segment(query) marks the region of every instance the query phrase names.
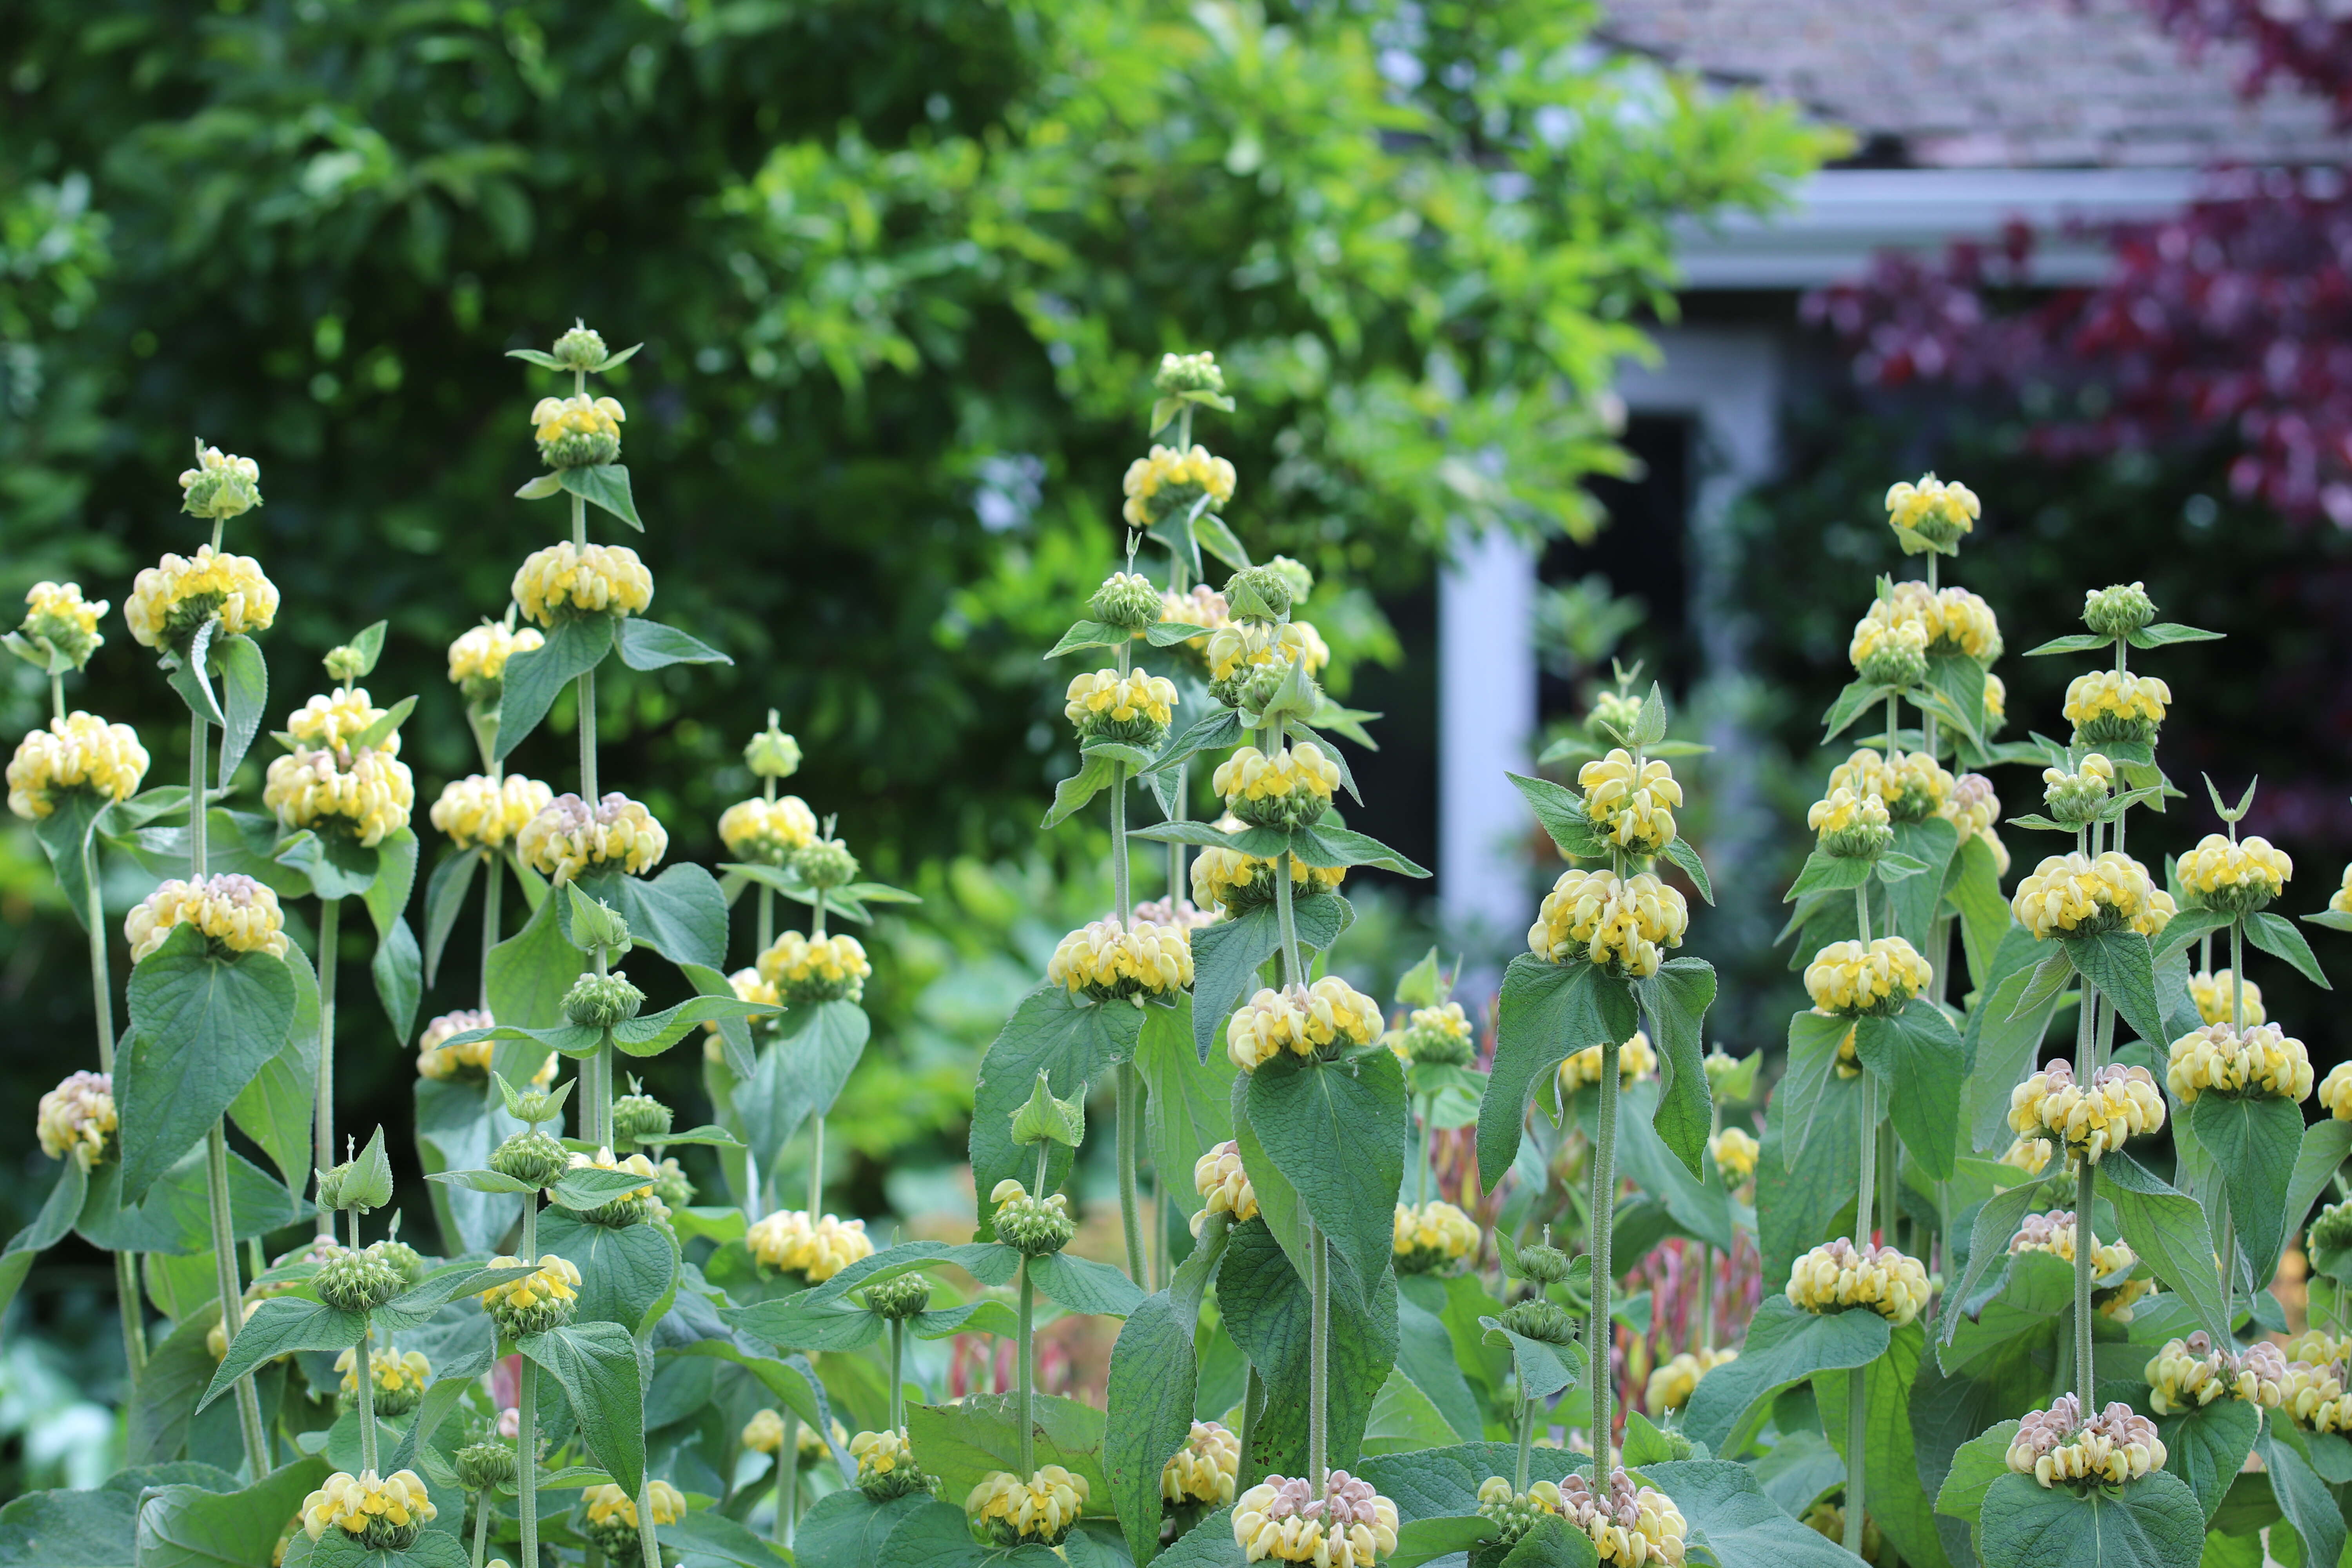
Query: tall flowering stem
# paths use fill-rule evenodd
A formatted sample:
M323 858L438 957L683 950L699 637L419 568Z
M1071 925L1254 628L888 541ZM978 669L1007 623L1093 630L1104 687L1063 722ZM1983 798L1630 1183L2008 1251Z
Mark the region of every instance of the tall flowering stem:
M1615 1163L1621 1043L1608 1041L1602 1047L1591 1181L1590 1220L1591 1299L1587 1341L1591 1384L1593 1466L1596 1489L1608 1487L1612 1429L1612 1351L1613 1330L1611 1314L1612 1218L1616 1183ZM1624 858L1622 852L1614 856L1622 878Z
M334 1140L334 1052L337 961L339 952L341 898L321 898L318 940L319 1026L314 1107L314 1158L318 1171L328 1171L336 1164ZM333 1237L332 1212L322 1205L316 1214L320 1237Z

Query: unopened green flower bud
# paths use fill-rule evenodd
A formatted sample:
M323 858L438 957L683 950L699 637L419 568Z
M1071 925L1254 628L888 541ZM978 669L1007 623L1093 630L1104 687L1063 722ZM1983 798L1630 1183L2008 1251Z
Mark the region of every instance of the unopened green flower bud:
M321 1302L338 1310L365 1312L393 1299L408 1286L399 1268L371 1251L343 1250L326 1263L311 1282Z
M1292 607L1304 603L1311 594L1315 582L1313 572L1301 563L1284 555L1276 555L1264 563L1265 569L1281 578L1289 588Z
M258 489L258 468L254 460L198 446L197 466L179 475L185 513L216 521L236 517L262 504Z
M1488 1552L1498 1558L1525 1539L1544 1519L1560 1517L1557 1510L1533 1495L1514 1492L1508 1480L1496 1476L1486 1480L1478 1490L1477 1512L1496 1524L1497 1535Z
M2339 1251L2352 1247L2352 1199L2332 1205L2321 1212L2310 1227L2307 1238L2313 1247Z
M1162 617L1162 599L1159 589L1140 574L1121 572L1108 577L1090 598L1089 610L1094 620L1131 633L1140 631L1158 623Z
M1566 1344L1575 1338L1574 1322L1565 1310L1546 1299L1533 1298L1512 1304L1500 1315L1499 1321L1504 1328L1525 1338L1555 1344Z
M646 994L629 983L624 972L614 971L606 975L581 974L562 1001L566 1018L575 1026L603 1030L637 1016Z
M1669 1459L1677 1461L1694 1458L1696 1455L1696 1446L1679 1426L1666 1427L1662 1433L1669 1449Z
M1066 1198L1059 1193L1042 1197L1031 1196L1020 1182L1010 1178L999 1183L991 1196L995 1205L994 1224L999 1240L1031 1258L1059 1253L1075 1236L1076 1223L1068 1212Z
M1170 395L1198 391L1222 393L1224 389L1223 374L1212 352L1203 352L1189 354L1164 353L1154 380L1155 389Z
M599 333L583 324L566 331L552 344L552 355L569 369L593 371L602 364L607 356L606 345Z
M2154 618L2155 608L2141 582L2086 591L2083 620L2093 633L2102 637L2117 638L2146 627Z
M1545 1242L1522 1247L1516 1254L1517 1277L1539 1288L1565 1280L1570 1277L1573 1262L1565 1252L1548 1244L1549 1230Z
M532 1126L553 1121L560 1114L564 1094L541 1089L523 1091L516 1097L513 1112L517 1118Z
M510 1487L518 1472L514 1449L511 1444L499 1441L487 1441L467 1445L453 1455L455 1468L462 1487L472 1493Z
M510 1136L491 1153L488 1163L491 1169L533 1188L543 1188L552 1184L569 1164L570 1152L555 1136L533 1130Z
M615 1140L635 1143L661 1142L673 1127L673 1113L669 1108L649 1096L640 1093L632 1093L615 1098L612 1106L612 1129Z
M406 1286L420 1284L430 1269L430 1263L415 1248L395 1239L388 1239L373 1244L367 1250L396 1268L402 1276Z
M1631 738L1638 722L1641 705L1640 697L1618 692L1602 692L1597 697L1586 721L1587 731L1596 739L1621 744Z
M1712 1092L1719 1092L1722 1086L1740 1068L1740 1058L1735 1058L1719 1047L1710 1048L1703 1059L1703 1068Z
M751 773L761 778L784 778L796 772L802 760L802 751L794 737L781 731L779 710L770 709L766 729L752 738L744 748L743 755Z
M792 852L789 864L793 872L809 887L824 889L842 887L856 879L860 863L839 838L819 838Z
M932 1292L929 1281L919 1273L908 1272L867 1286L862 1295L867 1309L887 1321L899 1321L914 1317L928 1309Z
M1284 681L1289 677L1292 667L1286 663L1276 663L1245 667L1246 674L1232 687L1233 696L1229 705L1245 713L1261 713L1273 701ZM1318 689L1312 677L1307 677L1309 692Z
M662 1160L656 1169L654 1195L667 1207L673 1210L688 1206L693 1202L697 1189L679 1166L676 1159L672 1157Z
M1906 689L1917 687L1925 681L1928 666L1925 647L1915 639L1886 638L1861 659L1856 671L1864 682Z
M324 657L322 662L329 676L340 683L348 683L360 678L367 670L368 663L365 654L357 648L345 644L331 649Z
M1230 577L1224 590L1232 618L1237 622L1277 623L1288 620L1293 598L1292 585L1285 574L1269 566L1256 566L1243 569Z

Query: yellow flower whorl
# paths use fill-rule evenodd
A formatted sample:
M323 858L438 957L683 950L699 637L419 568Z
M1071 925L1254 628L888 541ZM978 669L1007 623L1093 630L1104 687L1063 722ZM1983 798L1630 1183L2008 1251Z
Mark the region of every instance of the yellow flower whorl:
M1882 800L1893 822L1918 822L1943 811L1956 784L1952 775L1933 757L1924 752L1881 754L1876 750L1858 749L1832 770L1825 794L1833 796L1840 788Z
M1927 989L1932 979L1931 967L1905 937L1890 936L1864 942L1845 940L1822 948L1804 972L1804 982L1816 1011L1850 1018L1893 1016Z
M1538 919L1528 931L1528 947L1535 955L1553 963L1582 957L1612 972L1642 976L1654 973L1663 961L1664 949L1680 946L1688 921L1687 904L1679 891L1647 871L1621 879L1612 871L1572 868L1560 875L1540 906Z
M814 939L788 929L756 960L758 977L774 991L774 999L788 1005L835 1000L861 1000L864 984L873 970L860 942L845 932Z
M263 503L257 489L258 468L254 459L223 452L218 447L205 447L199 450L196 467L183 471L177 479L184 494L184 513L221 521L236 517Z
M2282 1098L2299 1102L2311 1097L2315 1075L2305 1046L2272 1024L2250 1025L2241 1036L2225 1022L2206 1025L2171 1043L2166 1084L2177 1100L2189 1105L2206 1091L2261 1098Z
M588 870L618 869L631 876L642 876L666 856L667 833L646 806L618 792L607 792L593 807L574 793L555 796L521 827L515 845L521 860L559 885Z
M2070 1264L2075 1259L2078 1232L2074 1210L2053 1210L2042 1214L2028 1214L2009 1245L2010 1253L2047 1252ZM2126 1323L2132 1321L2134 1303L2152 1288L2147 1279L2125 1278L2099 1288L2093 1296L2096 1311L2117 1321ZM2092 1270L2095 1280L2107 1280L2134 1269L2138 1260L2134 1248L2120 1239L2101 1242L2095 1239L2092 1256Z
M2225 968L2210 973L2197 972L2189 977L2190 996L2205 1024L2229 1023L2232 1017L2232 987L2242 993L2243 1022L2250 1026L2266 1022L2260 985L2250 980L2240 981L2231 969Z
M1154 444L1147 457L1133 460L1122 479L1124 521L1138 530L1147 529L1162 519L1189 507L1205 492L1215 508L1229 503L1235 489L1236 473L1231 461L1212 456L1204 447L1197 444L1184 450Z
M1312 1563L1318 1568L1370 1568L1396 1550L1399 1518L1394 1503L1344 1470L1331 1470L1319 1495L1306 1479L1272 1475L1237 1498L1232 1518L1234 1539L1248 1562Z
M1030 1542L1054 1547L1068 1535L1089 1500L1089 1482L1058 1465L1047 1464L1024 1481L1003 1470L988 1473L966 1498L965 1511L975 1529L1001 1546Z
M1924 1265L1887 1246L1855 1248L1849 1239L1843 1237L1813 1248L1796 1260L1786 1287L1786 1296L1797 1308L1819 1314L1863 1306L1880 1313L1898 1327L1911 1323L1928 1304L1930 1289Z
M582 549L566 541L533 552L517 571L509 589L524 617L547 628L580 616L605 613L621 619L647 609L654 593L652 574L631 547L591 544Z
M623 405L611 396L590 397L583 393L565 397L542 397L529 415L541 458L551 468L560 468L611 464L620 452L620 426L626 417Z
M1135 921L1130 930L1115 920L1101 920L1066 935L1057 945L1045 969L1047 981L1101 1000L1128 1000L1141 1007L1149 997L1163 996L1191 985L1194 973L1189 930L1181 925Z
M1683 792L1667 762L1658 758L1637 764L1631 753L1620 748L1583 765L1577 777L1586 815L1612 844L1637 855L1654 855L1676 837L1676 825L1671 808L1683 805Z
M1330 663L1330 650L1312 623L1301 620L1275 625L1231 622L1223 595L1217 595L1213 608L1219 621L1208 638L1198 640L1212 679L1221 691L1238 692L1241 680L1251 674L1277 668L1286 673L1292 664L1303 664L1307 676L1315 677Z
M2235 915L2261 910L2279 895L2292 874L2292 859L2260 836L2233 841L2220 833L2209 834L2189 852L2176 863L2180 886L2199 905Z
M400 1352L386 1347L371 1349L368 1361L371 1384L377 1394L393 1395L396 1402L411 1395L420 1396L432 1379L428 1359L420 1352ZM342 1374L341 1387L343 1394L355 1399L359 1392L355 1352L346 1348L337 1359L333 1369ZM384 1411L379 1406L379 1414L398 1414L394 1411Z
M1323 816L1341 779L1339 766L1311 742L1277 749L1270 757L1250 744L1240 747L1213 773L1212 788L1224 798L1228 810L1244 824L1256 826L1290 827L1309 824Z
M1604 1066L1605 1047L1595 1044L1573 1052L1562 1059L1556 1072L1559 1092L1563 1098L1600 1084ZM1619 1047L1618 1068L1621 1089L1654 1076L1657 1065L1656 1054L1645 1031L1638 1031Z
M2145 743L2152 740L2172 700L2168 684L2158 678L2107 669L2079 675L2069 684L2062 712L2074 727L2074 741L2095 744Z
M1452 1268L1476 1255L1483 1238L1475 1221L1456 1205L1438 1199L1417 1205L1398 1203L1394 1207L1392 1249L1400 1273L1426 1273Z
M236 636L266 630L271 625L279 604L279 594L253 558L216 552L208 544L201 545L193 558L166 552L157 565L141 571L124 607L125 619L136 642L146 647L177 651L206 619L218 618L223 635Z
M10 811L21 817L38 821L54 812L56 793L84 789L118 803L136 793L151 761L132 728L79 710L66 717L52 717L46 729L30 731L19 743L5 771Z
M1838 857L1874 858L1891 846L1893 839L1890 813L1885 802L1876 795L1856 792L1850 784L1837 784L1808 809L1807 826L1817 834L1817 848Z
M582 1495L591 1527L619 1527L633 1535L639 1528L640 1517L635 1500L615 1484L587 1488ZM648 1482L649 1500L654 1523L657 1526L677 1523L688 1514L688 1505L683 1494L668 1482L655 1478Z
M2334 1120L2352 1121L2352 1062L2345 1062L2333 1067L2319 1086L2318 1093L2322 1103Z
M872 1256L875 1250L862 1219L842 1220L830 1214L823 1215L813 1223L805 1211L780 1210L753 1224L746 1233L746 1245L757 1260L772 1269L800 1274L812 1284L821 1284L852 1264Z
M2155 886L2146 867L2126 854L2110 849L2094 858L2079 852L2044 858L2021 883L2011 900L2011 910L2021 923L2038 939L2066 939L2094 935L2124 927L2151 937L2160 933L2178 910L2170 895Z
M1286 1050L1304 1058L1326 1049L1361 1047L1380 1038L1384 1019L1380 1005L1337 976L1326 976L1307 987L1290 986L1281 991L1261 989L1228 1021L1227 1038L1229 1058L1244 1071L1251 1071Z
M2076 1083L2070 1062L2059 1058L2013 1089L2008 1123L2014 1134L2048 1137L2063 1143L2070 1155L2095 1163L2129 1139L2161 1130L2167 1118L2166 1103L2152 1075L2144 1067L2112 1064L2098 1069L2088 1085Z
M163 945L175 925L191 924L213 942L235 952L263 952L282 959L289 949L276 891L244 874L224 873L189 879L167 879L129 913L123 928L134 964Z
M1916 483L1906 481L1894 484L1884 498L1890 525L1906 554L1920 554L1940 550L1951 552L1981 515L1981 502L1973 492L1958 481L1944 481L1928 472Z
M1760 1148L1759 1141L1744 1129L1732 1125L1708 1140L1708 1152L1726 1184L1737 1189L1753 1177Z
M406 1469L381 1479L374 1470L334 1473L305 1498L300 1513L301 1528L314 1542L331 1527L361 1540L373 1549L405 1550L438 1514L422 1478Z
M554 795L549 785L518 773L498 778L475 773L448 783L428 813L430 822L459 849L502 847L551 803Z
M543 635L535 627L510 628L500 623L486 622L461 634L447 648L448 679L468 696L481 695L492 683L502 683L504 669L513 654L537 650L544 646Z
M2154 1422L2122 1402L2110 1403L2099 1415L2084 1421L2075 1394L2061 1394L2046 1410L2032 1412L2022 1418L2005 1457L2011 1471L2033 1477L2044 1489L2059 1485L2120 1485L2163 1468L2168 1454Z
M118 1131L118 1115L111 1090L111 1074L77 1071L42 1096L37 1110L36 1134L43 1153L51 1159L63 1160L69 1153L84 1171L90 1170L111 1153Z
M552 1253L541 1255L534 1273L492 1286L478 1293L478 1300L494 1316L528 1312L550 1304L576 1304L582 1276L574 1263ZM525 1267L523 1259L510 1255L492 1258L490 1268Z
M1187 1442L1163 1467L1160 1486L1163 1501L1171 1504L1194 1503L1213 1508L1234 1500L1240 1458L1239 1438L1221 1423L1193 1421Z
M1066 689L1065 715L1084 739L1106 738L1130 742L1156 742L1172 723L1172 711L1180 698L1172 680L1138 669L1123 675L1115 668L1104 668L1074 677Z
M408 826L415 799L410 769L386 750L334 751L305 747L274 759L267 771L263 802L289 830L308 828L345 833L363 847L373 847Z
M793 851L816 842L820 826L813 811L797 795L783 795L772 801L759 797L743 800L726 808L717 826L723 846L735 859L781 867Z
M1205 1201L1203 1211L1193 1218L1193 1229L1196 1236L1208 1215L1222 1213L1230 1215L1236 1225L1258 1216L1258 1204L1234 1141L1228 1140L1211 1148L1196 1161L1193 1173L1196 1191Z
M1699 1383L1713 1368L1738 1359L1738 1350L1702 1346L1696 1351L1681 1352L1652 1371L1644 1387L1644 1406L1653 1416L1661 1416L1685 1406Z
M110 606L107 600L85 601L79 583L37 582L25 595L28 609L19 629L31 639L67 658L76 668L86 668L90 658L106 640L96 628Z

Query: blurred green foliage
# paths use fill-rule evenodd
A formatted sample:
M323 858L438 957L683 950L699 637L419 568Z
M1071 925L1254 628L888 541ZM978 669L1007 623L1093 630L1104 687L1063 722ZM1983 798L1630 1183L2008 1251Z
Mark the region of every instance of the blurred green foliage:
M233 531L285 593L266 642L278 711L316 687L315 656L379 616L392 621L376 696L423 695L405 733L422 804L474 760L441 649L478 617L500 612L516 563L559 531L562 510L509 499L535 470L524 415L550 379L501 356L581 319L645 352L614 376L660 617L730 651L736 665L604 681L604 773L664 818L677 858L714 858L717 812L752 787L737 749L773 705L808 752L793 788L843 827L871 871L930 900L877 942L877 1047L851 1097L868 1149L953 1131L973 1058L1064 924L1099 904L1082 835L1033 851L1035 816L1071 758L1055 681L1038 658L1114 559L1119 472L1141 450L1149 375L1164 350L1214 347L1241 405L1202 433L1243 474L1231 521L1257 552L1286 551L1326 575L1316 619L1342 657L1394 657L1370 592L1413 583L1458 525L1586 532L1598 520L1580 480L1620 467L1602 395L1645 310L1668 310L1669 217L1765 204L1829 147L1792 114L1596 50L1591 7L1542 0L1331 7L1093 0L223 0L27 1L0 24L9 62L0 163L0 596L64 575L120 604L137 568L199 536L173 509L191 434L259 460L268 504ZM89 1026L75 987L27 984L72 948L23 836L0 843L7 921L0 991L76 1061ZM119 621L75 701L138 725L166 775L184 719ZM347 1008L343 1097L403 1133L412 1056L366 1008ZM515 762L562 784L571 776L569 698ZM19 1125L56 1065L47 1053L0 1087ZM43 716L23 671L0 698L0 728L14 736ZM694 1066L677 1052L651 1087L688 1099ZM454 963L426 1014L468 1000L467 964Z

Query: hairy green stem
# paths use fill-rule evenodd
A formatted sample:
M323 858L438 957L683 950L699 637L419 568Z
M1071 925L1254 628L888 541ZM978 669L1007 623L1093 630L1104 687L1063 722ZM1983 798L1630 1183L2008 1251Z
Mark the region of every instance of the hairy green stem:
M614 1043L610 1026L603 1029L597 1049L589 1060L586 1085L588 1102L583 1108L583 1140L609 1148L614 1138L612 1120ZM601 944L594 952L595 973L601 979L609 973L609 952Z
M645 1568L662 1568L663 1560L659 1550L652 1504L652 1488L654 1480L649 1467L641 1479L636 1505L639 1523L639 1538Z
M1857 1191L1857 1209L1853 1243L1857 1249L1871 1243L1874 1217L1874 1204L1876 1196L1879 1141L1875 1131L1879 1115L1876 1080L1865 1070L1859 1078L1861 1095L1861 1122L1865 1131L1860 1141L1860 1166Z
M1852 1368L1847 1373L1847 1465L1843 1503L1843 1548L1856 1557L1862 1556L1866 1520L1864 1450L1867 1443L1867 1384L1868 1366Z
M188 810L189 814L188 832L191 878L201 878L206 874L208 858L205 780L208 747L207 724L205 720L192 716L191 726Z
M1421 1158L1418 1180L1419 1190L1418 1202L1425 1206L1430 1200L1435 1153L1433 1144L1433 1110L1437 1096L1433 1093L1422 1095L1419 1122L1421 1136Z
M890 1384L889 1415L892 1429L896 1430L904 1426L904 1347L905 1323L903 1319L893 1318L890 1327Z
M362 1339L355 1349L354 1368L362 1470L379 1473L379 1447L370 1359L373 1342L373 1330L371 1322L363 1331ZM353 1222L356 1228L356 1215L354 1212Z
M518 1391L518 1427L516 1440L518 1504L520 1537L520 1563L526 1568L537 1568L540 1563L536 1490L538 1477L536 1421L537 1364L528 1356L521 1358ZM520 1241L520 1260L533 1264L537 1263L536 1220L540 1199L537 1192L524 1194Z
M1115 1144L1118 1168L1118 1197L1129 1277L1148 1292L1150 1289L1138 1199L1138 1151L1137 1124L1140 1118L1141 1089L1139 1075L1131 1061L1120 1061L1115 1069L1116 1099Z
M147 1361L145 1332L138 1270L138 1255L127 1249L114 1253L117 1292L127 1363L133 1383L144 1373Z
M478 1006L485 1014L491 1011L488 986L488 968L491 951L499 942L502 919L502 894L506 868L499 853L494 850L486 853L484 865L485 879L478 995Z
M314 1103L314 1158L318 1172L330 1172L336 1164L334 1139L334 1043L336 981L340 931L340 898L321 899L318 942L319 1028ZM331 1237L333 1232L332 1212L321 1205L318 1214L319 1235Z
M1590 1219L1591 1298L1587 1345L1592 1400L1593 1479L1596 1495L1607 1496L1612 1421L1611 1409L1612 1328L1611 1312L1612 1224L1617 1181L1615 1168L1621 1041L1603 1044L1592 1164Z
M1329 1385L1328 1361L1330 1328L1329 1316L1329 1263L1328 1240L1321 1229L1310 1221L1306 1227L1309 1251L1310 1322L1308 1449L1309 1483L1316 1496L1324 1492L1328 1459Z
M1257 1468L1253 1450L1254 1435L1258 1415L1265 1397L1263 1380L1255 1363L1251 1363L1246 1371L1240 1429L1237 1435L1240 1451L1237 1471L1237 1487L1244 1489L1255 1483L1262 1473Z
M808 1214L813 1224L822 1215L825 1152L825 1117L820 1113L812 1119L812 1136L808 1191Z
M1034 1448L1034 1293L1030 1260L1024 1257L1019 1266L1017 1317L1017 1406L1019 1473L1024 1481L1035 1473Z
M790 1549L796 1523L799 1420L796 1413L788 1410L784 1413L782 1442L778 1453L775 1486L775 1515L772 1527L772 1540Z
M1514 1488L1515 1494L1523 1495L1528 1491L1530 1477L1531 1453L1538 1401L1523 1396L1520 1402Z
M114 1070L115 1039L106 926L96 858L90 844L86 841L80 851L80 867L86 891L85 910L100 1071L110 1075ZM147 1357L135 1252L116 1252L117 1286L127 1365L134 1381L143 1372Z
M242 1302L231 1210L225 1121L216 1119L206 1133L205 1165L216 1285L226 1345L233 1345L243 1325ZM257 1480L270 1469L268 1440L251 1373L237 1379L233 1388L249 1475Z
M596 694L595 672L592 668L577 677L577 700L581 790L583 798L593 809L598 799Z
M2083 1411L2087 1415L2093 1408L2093 1253L2095 1246L2092 1222L2094 1164L2085 1160L2079 1162L2076 1182L2074 1299L2075 1343L2074 1365L2075 1389Z
M486 1489L474 1494L476 1515L473 1544L469 1561L472 1568L486 1568L488 1530L493 1497L491 1490Z

